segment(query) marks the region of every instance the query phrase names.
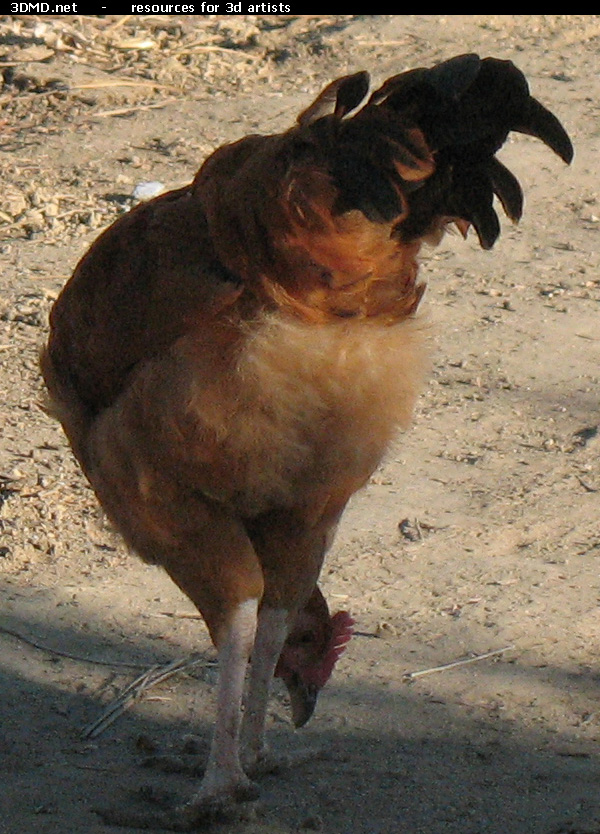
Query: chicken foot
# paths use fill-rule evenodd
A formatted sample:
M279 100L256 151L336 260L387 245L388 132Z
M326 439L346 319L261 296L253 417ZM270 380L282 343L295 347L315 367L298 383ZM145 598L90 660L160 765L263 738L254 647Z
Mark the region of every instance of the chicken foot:
M231 619L226 637L219 651L219 676L216 723L207 766L200 788L190 801L183 806L181 810L184 816L202 814L205 807L212 811L216 804L244 801L258 798L258 789L245 774L240 761L240 735L241 709L246 671L257 629L258 600L252 599L239 605Z
M237 815L237 804L257 799L258 789L245 773L240 762L240 738L241 708L246 671L256 634L258 601L251 599L240 604L232 615L225 637L219 649L219 679L217 701L217 717L207 765L199 790L185 804L166 809L107 809L97 811L106 822L124 827L145 828L163 828L176 831L189 831L217 820Z
M271 750L265 740L265 728L268 703L274 671L288 632L289 615L287 611L263 606L258 613L257 625L244 708L241 731L240 756L244 772L252 778L291 767L321 754L319 750L303 750L292 752L276 753ZM194 775L204 772L204 758L200 755L178 754L152 755L146 763L167 772ZM217 735L215 731L214 746Z

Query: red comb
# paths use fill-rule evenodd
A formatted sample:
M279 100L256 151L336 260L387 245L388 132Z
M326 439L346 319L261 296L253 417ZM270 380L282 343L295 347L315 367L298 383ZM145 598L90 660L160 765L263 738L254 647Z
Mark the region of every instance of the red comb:
M313 670L311 677L312 681L320 688L325 685L330 676L336 663L344 651L353 634L353 630L354 620L347 611L340 611L331 617L331 622L332 632L328 647L322 661L317 670Z

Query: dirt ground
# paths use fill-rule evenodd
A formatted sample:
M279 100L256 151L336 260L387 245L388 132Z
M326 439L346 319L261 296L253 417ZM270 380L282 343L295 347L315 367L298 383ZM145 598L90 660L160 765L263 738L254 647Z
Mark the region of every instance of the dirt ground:
M149 752L179 750L185 737L210 738L215 692L214 650L191 605L161 572L130 556L107 526L57 427L42 411L37 353L45 335L49 305L98 231L130 206L135 185L156 179L170 189L189 181L210 149L250 132L273 132L288 126L328 80L351 71L369 69L375 80L469 50L514 60L527 74L534 94L560 117L573 139L577 155L570 169L533 138L514 135L502 154L525 187L526 209L519 228L504 222L502 237L491 253L451 235L423 258L428 308L437 340L435 367L418 407L413 426L348 510L321 578L333 608L350 608L358 629L306 729L292 733L282 691L273 695L271 732L280 748L322 745L324 757L262 779L262 802L248 820L215 826L217 833L278 834L314 830L335 834L596 834L600 833L599 585L600 547L600 209L597 173L600 148L600 15L512 16L351 15L331 17L0 17L0 171L0 568L0 777L0 834L97 834L113 830L94 811L108 803L136 804L142 788L190 794L197 779L142 766ZM124 687L147 668L196 653L204 662L153 687L97 735L83 734ZM488 658L406 680L406 674L490 653Z

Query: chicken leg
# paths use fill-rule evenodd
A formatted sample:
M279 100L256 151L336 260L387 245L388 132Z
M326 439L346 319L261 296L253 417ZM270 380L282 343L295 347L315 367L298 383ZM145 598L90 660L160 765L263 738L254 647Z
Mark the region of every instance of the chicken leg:
M256 633L258 604L256 599L250 599L240 604L233 614L224 640L218 651L219 675L216 722L207 766L199 791L180 809L184 819L193 820L223 808L232 803L254 799L258 797L258 790L245 773L240 762L240 722L242 701L246 672Z
M250 772L266 756L268 748L265 742L265 727L268 701L273 677L288 631L289 612L281 608L277 609L264 606L259 613L247 693L241 731L242 745L242 757L245 768Z

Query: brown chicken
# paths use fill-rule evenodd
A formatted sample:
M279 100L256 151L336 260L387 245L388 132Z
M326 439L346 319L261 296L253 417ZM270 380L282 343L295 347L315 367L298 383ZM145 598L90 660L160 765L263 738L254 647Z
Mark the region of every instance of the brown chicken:
M516 179L494 156L512 130L538 137L568 163L573 147L558 120L530 95L524 75L510 62L469 54L390 78L360 109L370 84L364 71L332 82L286 133L268 136L253 135L221 148L208 158L190 185L138 206L108 229L82 259L52 310L49 343L42 357L43 372L56 414L86 475L108 515L128 543L145 561L160 564L201 611L218 652L220 668L216 724L205 777L186 810L187 819L199 819L207 808L254 793L247 774L265 753L265 717L271 679L278 674L289 688L295 724L304 724L351 633L351 620L345 612L331 618L317 582L325 553L349 497L367 481L400 428L407 427L427 366L427 331L415 316L425 286L417 282L417 255L423 242L437 243L449 223L465 234L472 225L483 248L491 248L499 233L494 196L514 222L522 215L522 192ZM243 681L251 658L246 698Z

